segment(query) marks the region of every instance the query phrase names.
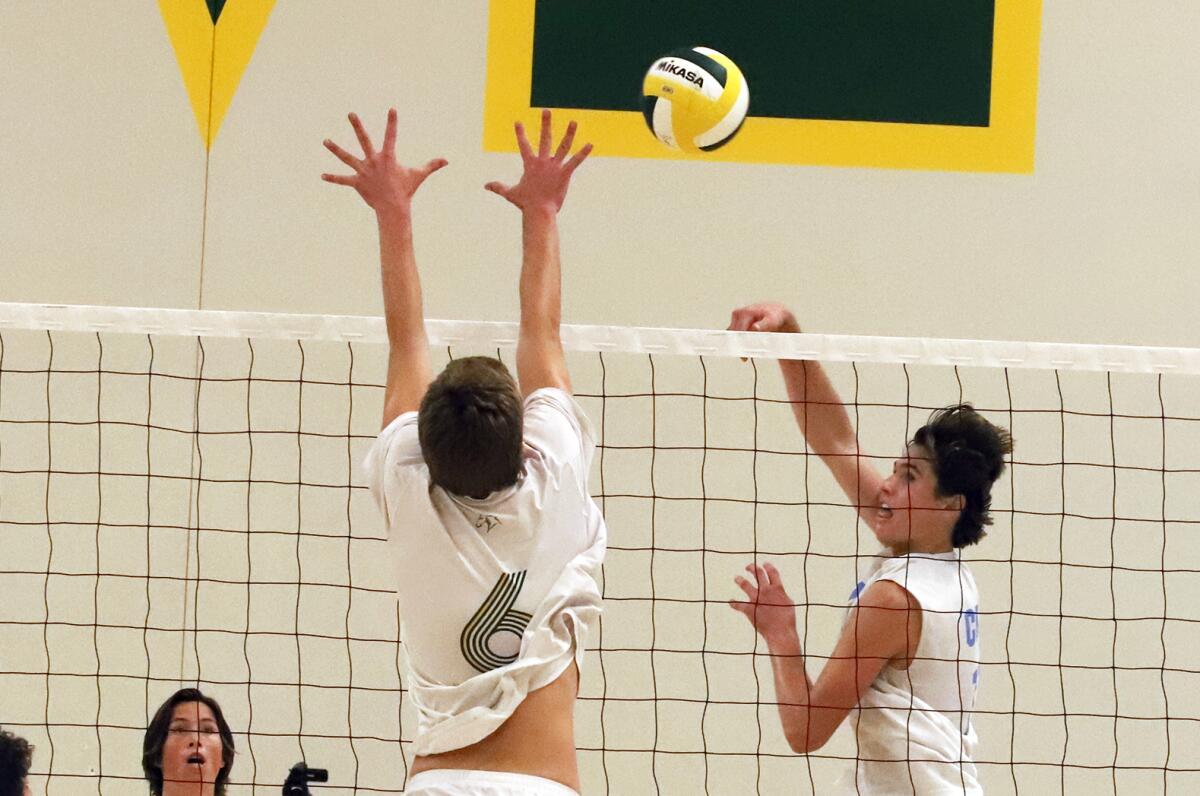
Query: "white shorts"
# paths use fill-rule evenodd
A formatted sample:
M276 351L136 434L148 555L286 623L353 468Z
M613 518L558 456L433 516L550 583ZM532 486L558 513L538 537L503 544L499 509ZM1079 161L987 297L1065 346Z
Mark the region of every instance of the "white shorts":
M580 796L577 792L563 784L546 778L516 773L472 770L435 769L421 772L409 778L407 787L404 793L408 796Z

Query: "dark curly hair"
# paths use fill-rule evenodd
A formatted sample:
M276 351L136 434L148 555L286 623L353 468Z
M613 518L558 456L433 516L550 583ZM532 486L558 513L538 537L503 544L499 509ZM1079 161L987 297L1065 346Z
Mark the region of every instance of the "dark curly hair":
M230 771L233 765L235 754L233 734L216 700L193 688L185 688L177 691L160 706L146 729L143 744L142 767L151 792L155 796L162 796L163 786L162 754L169 734L169 730L176 706L191 702L203 703L210 708L216 722L221 740L223 765L217 775L215 785L215 796L224 796Z
M989 512L991 501L991 487L1005 469L1004 455L1012 453L1013 440L1008 431L987 421L967 402L935 411L926 424L916 431L911 443L928 451L936 478L938 496L962 495L964 504L952 533L952 546L959 548L974 544L986 535L984 527L993 524Z
M523 405L515 380L501 361L492 357L472 356L451 361L428 389L420 405L418 416L418 438L431 481L452 494L481 499L494 491L515 484L523 469Z
M33 747L24 739L6 731L0 730L0 796L23 796L25 786L32 759Z

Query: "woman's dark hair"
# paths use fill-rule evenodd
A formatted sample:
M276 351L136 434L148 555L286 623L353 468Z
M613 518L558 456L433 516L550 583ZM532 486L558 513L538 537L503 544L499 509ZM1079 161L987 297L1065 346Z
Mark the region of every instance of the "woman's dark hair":
M432 482L453 494L482 499L494 491L517 483L523 468L523 405L515 382L503 362L492 357L472 356L451 361L428 389L420 405L418 416L418 439Z
M162 755L168 736L175 709L178 705L193 702L203 703L212 711L221 739L223 764L216 777L215 792L217 796L224 796L228 777L234 761L235 751L233 735L217 701L194 688L185 688L177 691L160 706L146 729L143 744L142 767L151 792L155 796L161 796L163 789Z
M0 729L0 796L22 796L31 764L33 747L24 739Z
M938 495L944 497L961 495L965 502L952 533L952 545L957 548L977 543L985 534L984 527L993 523L989 513L991 501L991 488L1004 469L1004 455L1012 453L1012 438L1008 431L987 421L969 404L964 403L935 411L927 423L916 432L911 443L925 449L930 455L936 479Z

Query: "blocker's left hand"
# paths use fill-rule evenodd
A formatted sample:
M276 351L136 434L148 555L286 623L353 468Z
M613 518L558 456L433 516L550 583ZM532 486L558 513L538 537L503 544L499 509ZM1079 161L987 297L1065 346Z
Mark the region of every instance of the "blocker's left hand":
M577 126L576 122L571 121L557 148L551 153L552 134L550 109L542 110L539 146L535 155L526 136L523 125L518 121L514 126L524 168L521 179L514 187L495 181L485 184L486 189L503 197L523 211L543 209L556 213L564 203L572 174L588 156L594 147L589 142L568 159L568 155L574 142Z
M428 176L447 165L447 161L441 158L433 159L422 168L408 168L397 162L395 156L397 113L394 108L389 110L382 150L376 151L358 116L351 112L349 119L363 152L362 158L355 157L327 138L323 145L340 160L354 171L354 175L337 175L326 173L321 175L324 181L354 188L369 206L379 213L398 211L406 213L410 210L412 197Z

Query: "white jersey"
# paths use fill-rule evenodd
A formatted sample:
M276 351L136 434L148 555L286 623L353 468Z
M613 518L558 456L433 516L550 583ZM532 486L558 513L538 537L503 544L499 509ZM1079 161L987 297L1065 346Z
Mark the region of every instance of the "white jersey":
M849 603L853 606L864 591L879 580L891 580L906 589L922 607L921 635L914 659L906 671L885 665L851 714L858 747L857 765L840 781L845 791L867 794L982 794L973 760L978 739L971 718L975 703L980 671L978 592L972 575L955 550L947 553L873 557L869 569L859 578Z
M575 660L582 662L585 639L600 610L601 600L596 578L605 553L606 526L586 486L596 442L585 414L565 391L548 388L534 391L524 402L524 472L516 484L479 500L453 495L432 484L420 450L416 412L403 413L381 432L364 462L370 490L384 515L396 569L402 640L407 656L409 694L420 717L413 751L419 755L439 753L476 743L497 730L529 693L554 681Z

